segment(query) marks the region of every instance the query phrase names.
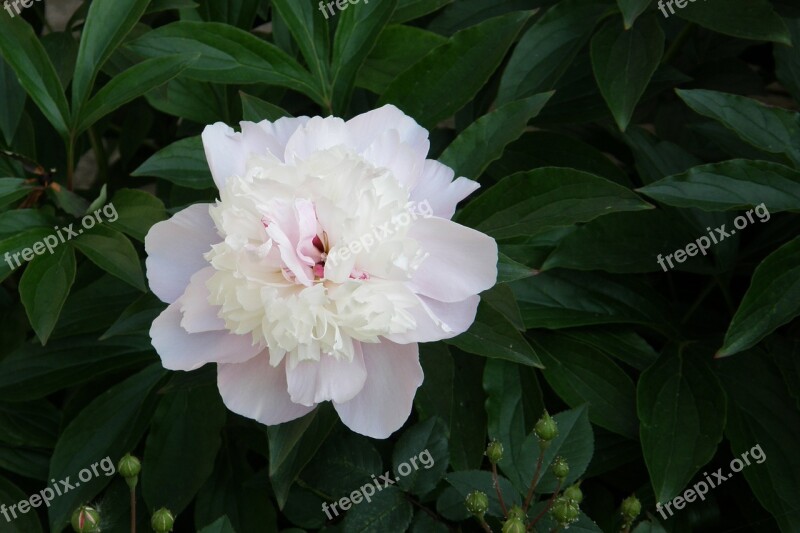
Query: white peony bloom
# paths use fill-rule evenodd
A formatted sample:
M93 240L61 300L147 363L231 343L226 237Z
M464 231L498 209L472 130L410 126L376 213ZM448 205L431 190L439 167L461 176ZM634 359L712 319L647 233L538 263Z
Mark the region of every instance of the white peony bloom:
M480 292L492 287L496 279L497 245L490 237L450 221L457 203L479 187L477 183L462 177L455 180L452 169L426 158L429 149L428 132L392 105L347 120L336 118L284 118L274 122L242 123L240 134L222 123L207 127L202 136L209 165L220 196L216 204L196 204L153 226L146 239L148 281L154 293L170 306L155 320L149 333L166 369L190 371L209 363L218 363L218 386L225 404L233 411L271 426L308 414L319 402L332 401L342 421L356 433L383 439L401 427L410 414L413 398L423 379L417 344L453 337L467 330L475 317Z

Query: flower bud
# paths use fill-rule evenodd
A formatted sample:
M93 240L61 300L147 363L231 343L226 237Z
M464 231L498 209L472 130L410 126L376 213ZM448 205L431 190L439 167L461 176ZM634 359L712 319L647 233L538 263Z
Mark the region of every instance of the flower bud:
M563 491L563 496L570 499L574 501L578 504L582 503L583 499L583 494L578 484L574 484Z
M554 459L551 468L553 473L555 477L563 481L569 473L569 467L567 461L563 457L559 456Z
M550 510L551 515L556 522L562 527L566 529L570 524L578 520L579 514L580 513L578 504L573 500L563 496L559 496L555 501Z
M138 476L141 471L141 464L139 459L127 453L119 462L117 468L118 473L123 477L130 488L133 489L136 485L138 481Z
M521 507L515 505L508 509L508 514L507 518L510 520L513 519L517 519L524 522L527 518L525 513Z
M487 447L486 454L491 464L495 465L502 460L503 454L503 445L498 441L494 440L489 443Z
M510 518L504 522L502 528L502 533L526 533L526 527L523 521L518 518Z
M172 531L174 523L174 517L170 511L165 508L161 508L153 514L151 521L151 526L156 533L167 533Z
M71 523L73 530L77 533L95 533L100 531L100 516L98 511L92 507L84 505L74 511L71 518Z
M467 495L465 503L468 511L473 515L480 520L482 520L489 507L489 503L487 495L485 493L478 491L473 491Z
M534 430L541 443L548 443L558 436L558 430L556 421L545 411L544 415L539 419L535 425Z
M623 518L626 523L632 523L639 515L641 511L641 504L639 500L633 495L622 501L621 511Z

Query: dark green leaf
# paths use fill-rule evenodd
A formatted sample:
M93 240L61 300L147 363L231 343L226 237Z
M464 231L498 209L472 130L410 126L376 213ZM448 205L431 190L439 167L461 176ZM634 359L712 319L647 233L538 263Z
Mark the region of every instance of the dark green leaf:
M52 449L55 444L61 420L61 413L50 403L44 400L25 403L0 403L0 426L3 430L0 434L0 442L14 446L25 446Z
M266 120L274 122L283 117L287 117L291 116L287 111L275 105L240 91L239 92L242 104L243 116L245 121L259 122Z
M392 461L395 473L400 475L398 485L405 491L422 497L436 488L449 466L448 428L439 417L432 417L405 430L398 440L393 450Z
M215 385L180 389L163 396L154 415L150 432L145 447L143 462L147 466L142 473L142 493L144 500L151 511L164 507L179 515L191 502L200 488L213 471L215 459L221 443L221 433L225 420L225 409Z
M134 189L120 189L115 194L111 202L104 207L102 212L107 220L106 225L125 233L143 243L146 235L153 225L167 218L167 213L163 202L153 195L143 191Z
M598 21L610 12L608 4L597 0L563 0L550 8L524 34L517 45L501 78L498 96L498 104L502 104L554 89L557 82L566 71L579 51L588 41Z
M767 106L753 99L725 93L705 90L676 90L678 96L696 112L719 122L734 132L743 140L764 151L784 154L792 160L796 165L800 165L800 150L795 141L800 135L800 117L797 113Z
M756 268L749 287L728 329L723 346L717 353L717 357L729 356L751 347L780 326L787 323L800 314L800 237L796 237L771 254Z
M541 327L552 329L598 324L628 323L645 324L658 329L669 328L670 321L665 314L669 306L661 296L646 285L629 277L554 270L523 280L513 282L511 286L515 293L527 328Z
M764 204L760 209L758 218L765 222L769 219L769 214L784 211L800 211L800 172L780 164L763 161L743 160L739 159L694 167L684 173L667 177L637 190L660 202L678 207L694 207L708 211L742 210Z
M637 386L637 406L640 423L640 434L643 453L657 501L663 503L668 502L682 491L692 478L714 455L721 440L725 424L726 396L708 362L709 355L702 351L692 352L681 349L666 351L656 363L642 374ZM693 435L690 440L685 435Z
M800 489L800 461L794 444L800 439L800 415L777 369L758 353L748 353L736 358L726 360L720 365L719 374L730 399L729 416L725 432L730 442L733 453L742 460L740 456L749 452L749 464L744 464L742 473L759 502L772 514L783 532L796 531L800 526L800 512L792 495Z
M46 344L48 339L54 328L74 281L76 272L76 263L74 252L70 247L63 246L57 248L50 254L35 258L26 269L20 281L19 289L21 298L32 326L42 344Z
M105 63L142 16L151 0L96 0L91 3L83 30L72 85L73 112L84 116L82 110L84 104L89 98L97 75Z
M97 121L127 103L155 88L164 84L181 73L185 69L200 56L167 56L144 61L116 76L106 85L89 101L76 118L77 123L76 130L81 132L87 129Z
M624 131L630 122L637 104L643 95L661 61L664 50L665 37L654 14L641 19L632 29L622 32L617 20L609 21L593 38L591 44L591 54L593 69L599 88L620 130Z
M486 233L498 239L524 235L529 236L543 233L549 230L588 221L607 214L624 211L636 211L653 208L631 191L603 178L584 172L566 168L542 168L507 177L466 206L456 217L458 222Z
M100 268L126 282L143 292L147 290L144 280L139 258L130 240L123 234L109 227L97 226L87 231L79 230L80 235L70 243Z
M584 404L588 406L589 417L592 423L634 440L638 433L638 427L634 384L630 377L612 360L601 351L561 333L550 333L542 331L531 335L531 341L541 355L545 368L542 373L552 388L570 407L577 407Z
M330 109L342 114L345 110L351 94L358 71L377 41L380 34L392 16L398 0L381 0L380 2L362 3L355 6L345 2L344 11L340 14L332 49L331 72L331 83L332 93L329 103Z
M5 207L27 196L35 187L27 180L19 178L0 178L0 208Z
M490 19L457 33L446 43L437 48L393 81L382 96L381 103L393 103L425 126L430 127L451 116L471 100L497 68L523 26L530 16L530 12L518 12Z
M82 503L91 500L111 481L117 461L138 442L148 425L155 403L154 390L166 373L158 363L103 392L85 408L64 430L56 446L51 463L50 472L51 479L66 479L68 475L75 481L80 471L100 462L99 474L84 482L54 500L49 509L50 526L52 531L61 531L75 508Z
M46 348L35 345L25 345L0 362L0 397L17 402L41 398L58 391L92 381L113 373L138 367L154 358L149 338L145 337L117 337L111 340L99 343L94 336L73 338L51 342Z
M3 519L3 529L4 533L42 533L42 528L37 513L35 512L20 513L18 516L12 508L13 515L9 514ZM4 477L0 477L0 501L9 504L20 502L29 498L23 491L9 481ZM4 507L7 514L10 511ZM10 519L11 515L15 518Z
M787 28L780 16L776 13L768 0L706 0L702 2L690 3L683 8L674 9L676 15L699 25L717 32L736 37L761 41L774 41L779 43L790 44L790 36Z
M27 96L25 90L20 84L14 72L9 64L0 56L0 89L5 98L4 104L0 109L0 129L7 144L11 146L24 111Z
M617 4L623 15L625 28L626 30L631 28L638 17L645 12L651 3L651 0L617 0Z
M440 156L439 161L453 168L458 176L466 176L476 181L491 163L501 157L507 145L520 137L525 131L529 123L542 109L554 93L550 92L509 103L480 118L460 134Z
M307 95L321 105L325 104L324 97L319 91L316 80L291 57L274 45L242 30L229 25L211 22L178 21L149 32L129 45L135 51L148 57L201 54L201 58L195 62L185 71L185 75L201 81L247 84L252 83L265 83L290 88Z
M416 63L433 50L447 41L447 39L435 33L417 27L395 24L386 27L380 35L375 45L358 73L356 84L378 94L382 94L397 77Z
M211 525L207 526L201 530L199 530L199 533L236 533L230 521L230 519L226 516L221 517Z
M212 178L205 155L201 138L197 136L184 139L177 141L156 153L131 174L135 176L152 176L165 179L180 186L195 189L206 189L214 186Z
M394 23L401 23L417 19L434 12L451 3L455 0L399 0L391 20Z
M463 508L465 500L468 494L474 491L480 491L485 493L489 500L489 509L487 514L498 517L503 516L498 497L493 485L492 474L486 471L470 470L453 472L446 475L446 479L458 493L460 500L460 504ZM521 503L520 495L511 483L504 476L498 476L499 484L506 506L517 505Z
M4 14L0 19L0 53L15 73L18 81L55 129L62 137L66 139L70 117L70 113L64 90L53 65L40 41L29 24L21 17L9 17Z
M514 325L501 313L483 301L479 305L478 312L475 320L467 332L445 341L467 352L491 358L502 359L526 365L540 367L542 366L536 353Z
M413 508L403 492L395 487L390 486L377 493L368 504L363 502L349 510L344 520L342 529L343 533L361 533L367 531L379 531L383 533L404 533L410 524L413 517Z

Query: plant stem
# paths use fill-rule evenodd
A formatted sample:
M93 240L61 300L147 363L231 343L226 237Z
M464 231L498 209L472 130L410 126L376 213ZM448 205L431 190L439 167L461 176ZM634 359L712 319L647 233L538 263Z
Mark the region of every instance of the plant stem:
M534 492L539 480L542 465L545 451L544 447L542 447L537 461L537 465L536 470L527 495L524 504L523 510L527 512L527 510L533 498Z
M535 519L528 525L528 529L531 529L549 510L552 506L561 488L562 484L562 480L559 479L555 492L552 495L545 507Z
M131 488L130 493L131 518L130 525L131 533L136 533L136 493L135 486Z
M497 468L496 464L492 464L492 472L493 484L497 494L501 507L504 517L508 517L507 507L504 502L499 484Z
M482 518L480 519L480 523L483 529L488 533L493 533L490 527L486 521Z

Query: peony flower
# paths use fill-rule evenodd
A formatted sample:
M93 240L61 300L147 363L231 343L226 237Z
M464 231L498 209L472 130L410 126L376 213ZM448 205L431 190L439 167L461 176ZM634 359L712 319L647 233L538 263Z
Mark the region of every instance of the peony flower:
M450 221L457 203L480 186L427 157L429 147L428 132L392 105L344 121L336 117L283 118L275 122L242 123L240 133L219 122L206 128L202 136L208 163L220 196L215 204L196 204L153 226L146 238L148 280L153 293L170 306L154 321L149 335L166 369L189 371L210 363L218 363L218 388L228 409L271 426L309 414L320 402L331 401L343 422L355 432L375 438L386 438L408 419L416 390L424 380L416 344L453 337L467 330L475 317L480 294L496 281L497 246L489 236Z

